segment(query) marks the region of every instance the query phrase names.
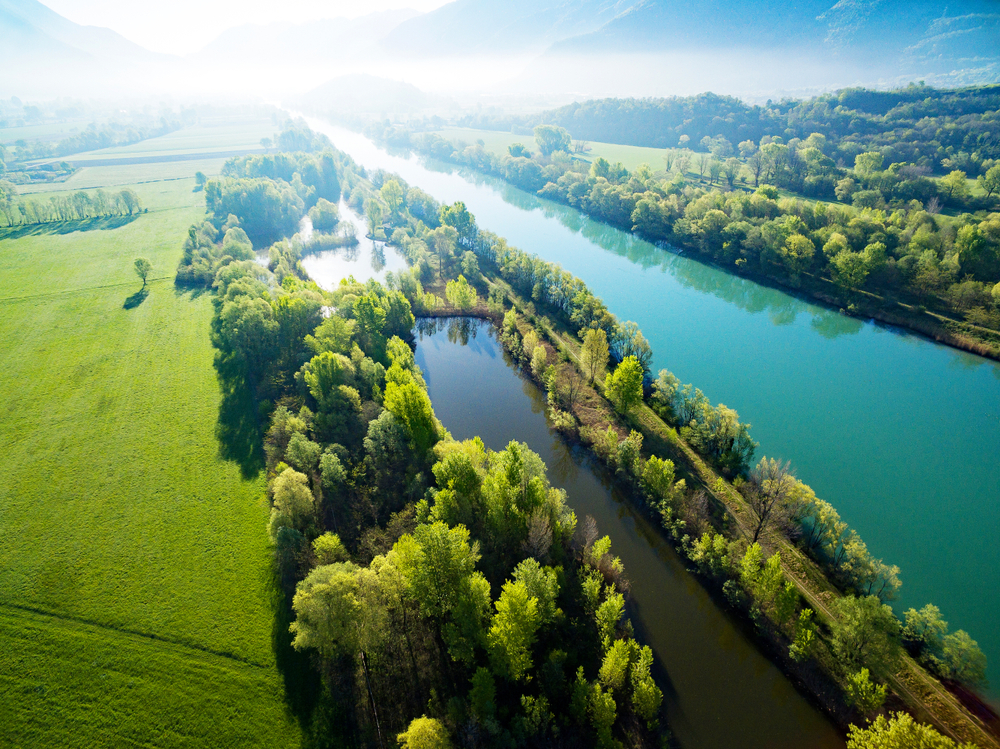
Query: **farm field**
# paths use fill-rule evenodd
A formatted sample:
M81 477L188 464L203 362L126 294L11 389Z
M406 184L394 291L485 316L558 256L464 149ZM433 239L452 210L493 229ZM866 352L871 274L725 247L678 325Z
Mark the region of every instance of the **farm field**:
M288 707L272 641L275 623L264 479L221 456L229 440L216 437L221 417L234 413L219 387L209 335L211 295L176 290L172 282L187 227L204 216L203 194L193 192L194 178L146 182L161 165L130 165L133 186L149 212L106 229L67 233L66 225L0 230L0 381L7 396L0 412L5 460L0 468L0 711L0 745L18 747L71 746L289 747L300 744L300 729ZM154 264L146 299L135 297L141 285L131 266L140 254ZM126 171L103 175L125 185Z
M113 158L131 158L143 156L159 156L259 149L261 138L273 136L277 126L269 119L250 119L243 121L227 122L186 127L159 137L124 146L120 146L92 151L66 158L75 162Z
M17 186L20 194L48 193L68 190L72 191L84 189L122 187L129 185L177 179L190 179L195 172L200 171L209 176L218 175L226 159L221 157L216 158L161 162L141 164L137 173L137 165L131 164L81 167L64 182Z

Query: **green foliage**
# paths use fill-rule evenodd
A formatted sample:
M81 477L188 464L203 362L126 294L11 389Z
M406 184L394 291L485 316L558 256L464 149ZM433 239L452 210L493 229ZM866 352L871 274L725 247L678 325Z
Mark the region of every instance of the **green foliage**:
M543 156L551 156L553 152L558 151L568 152L571 144L571 138L568 132L564 128L551 125L539 125L534 128L534 137L540 151Z
M330 565L348 561L349 555L346 549L337 534L327 532L317 537L313 542L312 546L317 566Z
M642 401L643 370L637 359L633 355L624 359L606 379L605 390L609 398L619 412L627 414L633 407Z
M609 360L609 351L607 337L605 331L601 329L588 328L582 335L583 341L581 352L581 365L591 385L596 379L602 376Z
M636 649L635 658L631 668L632 702L633 708L638 716L647 723L647 727L652 731L657 721L663 698L662 692L656 684L650 673L653 661L653 653L647 645Z
M900 625L890 607L882 603L874 596L859 598L848 596L835 600L833 607L838 619L832 624L832 650L847 670L854 671L866 666L873 673L879 675L891 672L902 654L899 641Z
M487 644L493 671L511 681L517 682L524 679L532 667L531 652L541 620L538 611L538 599L530 595L526 583L519 581L508 581L503 586L501 594L495 605L496 611L487 636Z
M811 656L816 642L816 625L813 619L815 612L810 607L802 610L796 623L794 640L790 647L789 652L790 657L797 662L803 662Z
M143 287L145 287L147 282L147 278L152 269L152 265L148 259L144 258L137 258L134 262L134 267L135 273L143 280Z
M316 649L325 659L341 655L353 655L359 647L358 634L358 623L361 613L361 605L358 599L358 568L348 562L317 567L298 585L293 601L296 619L289 628L294 636L292 644L297 649Z
M628 676L629 668L633 655L634 642L627 640L616 640L606 652L599 673L599 680L609 692L621 690L625 683Z
M423 716L412 721L406 731L397 735L396 739L402 749L450 749L454 746L446 727L440 720Z
M603 643L608 647L615 637L620 622L624 614L624 597L619 593L609 591L605 600L596 608L595 619Z
M912 749L917 746L921 749L975 749L973 744L957 744L950 739L941 735L930 726L916 723L910 715L902 712L892 714L888 719L884 715L880 715L864 729L851 725L848 732L847 749Z
M311 525L315 508L313 495L309 485L308 477L301 473L290 468L283 471L275 478L272 486L273 500L269 530L272 540L276 540L279 529L283 527L290 527L302 533Z
M849 676L845 688L845 693L848 703L863 714L869 714L880 708L884 704L887 690L887 686L874 683L870 680L868 668L864 668Z
M478 303L478 297L475 290L467 281L463 275L459 275L457 279L448 281L446 285L446 297L451 304L461 310L465 311L475 307Z

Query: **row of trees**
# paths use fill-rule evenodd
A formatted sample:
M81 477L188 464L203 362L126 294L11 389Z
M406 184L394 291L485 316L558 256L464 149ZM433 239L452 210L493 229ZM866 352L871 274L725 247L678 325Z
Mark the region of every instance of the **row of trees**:
M404 291L347 280L331 293L306 280L299 264L282 273L283 249L271 259L275 272L251 261L223 257L215 274L217 309L213 325L221 370L242 381L258 402L276 403L264 441L271 512L269 527L281 581L291 601L293 647L310 654L323 680L326 739L337 744L383 745L394 737L405 746L451 746L456 739L501 745L614 745L618 738L640 745L655 743L662 695L650 675L652 653L635 642L625 615L622 565L588 522L579 534L563 493L550 485L541 459L516 441L500 452L487 451L480 440L453 442L436 419L410 344L414 317ZM385 213L415 234L419 222L403 207L391 208L392 187ZM381 192L348 167L344 182L381 198ZM230 223L221 242L236 243L240 226ZM284 239L271 249L292 247Z
M132 188L125 188L117 192L110 193L100 189L92 191L79 191L69 194L50 195L47 199L19 197L16 188L8 182L0 181L0 214L6 226L28 225L136 215L143 211L141 200Z

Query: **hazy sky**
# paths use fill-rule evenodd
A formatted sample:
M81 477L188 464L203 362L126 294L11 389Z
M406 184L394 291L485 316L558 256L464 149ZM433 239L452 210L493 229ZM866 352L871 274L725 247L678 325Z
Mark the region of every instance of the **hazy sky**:
M299 22L324 18L355 17L390 8L411 8L421 11L428 11L445 4L450 0L172 0L166 3L140 2L133 0L41 0L51 9L77 23L111 28L129 39L154 51L181 54L199 49L227 28L248 23L266 23L274 21Z

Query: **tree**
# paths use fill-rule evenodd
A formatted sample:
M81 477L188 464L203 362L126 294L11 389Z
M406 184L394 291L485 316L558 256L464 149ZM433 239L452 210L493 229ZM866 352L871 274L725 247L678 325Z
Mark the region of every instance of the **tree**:
M377 238L377 232L382 229L383 213L382 206L380 202L374 198L368 198L364 204L364 208L370 235L373 239Z
M588 378L589 383L593 384L596 378L603 374L609 360L609 350L606 333L603 329L591 329L586 330L583 336L583 342L581 350L581 365Z
M901 649L899 640L900 625L891 608L874 596L859 598L847 596L834 601L833 608L837 618L832 625L832 644L834 653L848 670L854 671L864 667L879 675L891 672L900 657Z
M637 404L642 401L643 391L643 370L638 360L633 356L627 356L618 366L606 380L606 392L609 398L620 413L626 414Z
M923 724L916 723L910 715L902 712L892 714L888 720L883 714L878 717L864 729L851 725L848 734L847 749L976 749L972 743L958 745L950 739L941 735L931 727Z
M521 143L515 143L508 146L509 155L515 158L530 158L531 152Z
M487 645L493 671L511 681L517 682L523 680L532 666L531 652L540 622L537 599L529 594L526 584L521 581L508 581L503 586L501 595L495 604L496 612L487 636Z
M437 228L432 235L434 247L438 257L439 265L439 279L443 279L443 270L446 257L450 257L455 250L458 234L455 228L446 224Z
M849 251L842 251L833 257L830 264L833 270L834 279L837 284L848 291L854 291L863 285L869 274L868 266L862 254Z
M134 269L136 273L143 281L143 290L145 287L147 282L147 278L152 269L152 265L148 259L139 257L134 262Z
M864 668L848 677L845 692L848 703L856 708L863 714L872 713L884 704L887 690L886 686L871 682L868 668Z
M269 526L269 531L273 541L276 537L280 527L289 527L302 532L312 523L315 508L314 499L307 476L288 467L276 477L273 483L273 504Z
M962 202L966 201L970 197L970 192L968 186L966 173L959 170L955 170L940 179L940 183L949 201Z
M439 719L423 717L412 720L406 732L397 735L396 739L402 749L452 749L453 745L445 725Z
M763 457L750 474L749 479L742 490L756 521L752 541L756 542L771 523L783 517L786 510L790 493L796 484L790 470L790 462L781 463L778 459Z
M559 150L568 152L572 141L570 135L564 128L551 125L539 125L534 128L534 136L537 144L542 155L548 157L555 151Z
M798 233L793 233L787 239L780 252L787 266L793 275L797 276L809 267L813 259L815 251L815 246L810 238Z
M383 184L380 191L382 199L387 205L389 212L390 222L399 218L399 211L404 202L405 195L398 181L394 179L390 179Z
M1000 164L996 164L989 169L984 175L980 175L977 180L980 188L984 190L987 198L991 198L993 194L1000 192Z
M318 566L298 585L292 603L297 619L288 627L294 636L292 644L297 650L315 648L325 659L341 655L353 655L359 648L358 624L361 614L361 605L358 599L357 567L349 562Z
M475 290L467 281L463 275L459 275L457 280L448 281L446 285L446 297L450 303L459 309L465 311L474 307L478 302L478 298Z

